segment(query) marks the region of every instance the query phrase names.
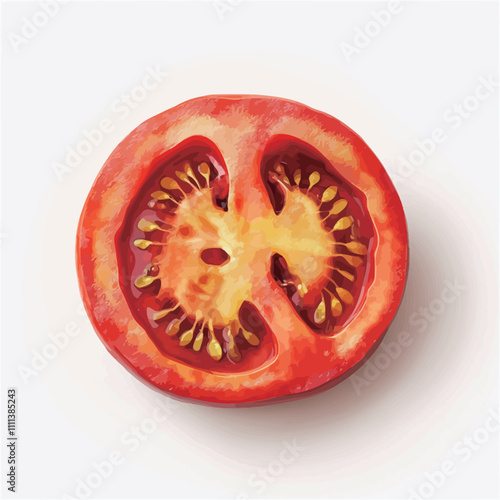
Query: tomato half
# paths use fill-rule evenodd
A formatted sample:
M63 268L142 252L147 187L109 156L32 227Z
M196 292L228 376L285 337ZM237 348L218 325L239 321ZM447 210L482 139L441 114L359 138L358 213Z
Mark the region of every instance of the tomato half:
M401 202L383 166L361 138L335 118L296 102L270 97L233 95L201 97L185 102L142 123L119 144L100 171L83 208L77 236L77 266L81 293L93 326L108 349L130 371L159 390L204 403L227 405L257 404L284 397L295 397L333 384L358 367L381 339L395 314L403 295L408 261L407 228Z

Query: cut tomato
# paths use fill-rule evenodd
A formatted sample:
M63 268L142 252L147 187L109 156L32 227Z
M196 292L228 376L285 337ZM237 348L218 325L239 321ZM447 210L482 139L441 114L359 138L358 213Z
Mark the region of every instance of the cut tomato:
M146 121L122 141L108 159L92 187L81 216L77 240L77 265L82 298L95 329L110 352L133 373L159 390L201 402L226 405L257 404L329 387L362 363L383 336L395 314L403 294L408 262L407 228L401 202L383 166L361 138L335 118L295 102L277 98L254 96L211 96L193 99Z

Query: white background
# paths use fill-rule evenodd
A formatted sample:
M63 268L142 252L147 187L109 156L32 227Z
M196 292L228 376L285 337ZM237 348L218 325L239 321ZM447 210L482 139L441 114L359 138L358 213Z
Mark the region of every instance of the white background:
M11 34L22 34L23 25L41 10L38 3L2 2L2 433L2 491L6 498L4 424L6 387L19 388L19 455L18 498L58 498L75 494L78 479L85 481L94 470L92 463L106 460L111 452L118 451L126 458L90 495L98 498L409 498L412 490L434 498L496 498L498 494L498 431L483 431L490 411L498 409L497 279L498 195L498 89L455 128L443 118L446 111L473 94L481 76L498 82L498 4L494 2L443 2L405 3L389 24L348 62L341 49L342 42L353 44L354 36L388 3L327 2L235 2L220 18L212 2L84 2L67 4L16 51ZM350 378L326 393L295 402L253 409L219 409L184 403L171 404L170 415L135 450L123 440L168 400L137 381L109 355L78 308L80 304L74 262L76 224L87 193L103 162L124 136L144 120L186 99L210 93L249 93L274 95L294 99L338 117L360 134L388 168L404 203L410 235L410 270L403 304L384 342L386 346L406 330L413 342L378 372L357 372L367 382L358 392ZM77 148L87 130L97 127L101 118L111 118L115 129L60 183L53 170L53 162L64 162L68 147ZM117 114L113 103L140 83L150 66L169 73L127 116ZM74 322L82 331L56 356L23 380L19 372L51 343L50 334L59 333ZM411 173L400 169L399 156L407 157L437 127L445 129L446 139ZM293 462L275 469L284 441L302 447ZM437 487L424 484L449 459L455 471ZM439 302L447 279L464 287L450 304ZM261 468L278 471L262 492L251 479ZM431 306L441 312L422 324L420 308ZM465 444L467 437L475 435L482 443Z

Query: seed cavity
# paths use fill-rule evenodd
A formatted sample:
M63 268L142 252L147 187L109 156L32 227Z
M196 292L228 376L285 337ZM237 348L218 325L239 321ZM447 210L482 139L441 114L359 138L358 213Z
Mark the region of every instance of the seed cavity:
M300 183L308 179L307 193L321 182L321 174L315 170L309 173L301 168L297 168L292 171L293 186L289 183L283 164L277 163L268 174L268 191L276 213L280 213L286 201L286 192L300 189ZM341 316L354 301L354 297L351 292L331 277L327 277L328 285L321 292L321 300L314 309L313 320L317 326L324 325L329 315L334 318ZM355 233L355 221L352 215L340 215L348 209L349 203L345 198L336 199L339 193L339 188L335 185L325 187L317 199L319 219L325 221L331 217L336 217L332 228L328 230L332 233L343 231L352 228L351 235ZM344 267L350 266L351 271L336 266L327 266L333 273L338 272L339 277L344 278L350 285L356 281L356 268L363 264L363 257L367 255L367 247L362 243L355 240L349 242L337 241L336 236L332 244L343 248L346 253L333 253L332 257L344 262ZM307 293L307 289L299 278L291 275L286 260L278 254L274 254L271 263L271 274L293 303L297 305ZM330 291L327 287L334 285L334 292ZM328 207L324 205L334 202ZM297 301L294 297L300 297Z
M270 273L299 315L318 334L338 332L352 317L351 313L363 289L364 279L372 274L368 255L370 241L375 235L367 213L364 196L356 187L342 177L342 172L317 150L291 138L279 137L266 145L261 162L261 175L276 214L282 216L283 225L297 225L301 230L297 232L304 237L304 243L297 241L300 253L288 248L281 249L278 243L272 250ZM322 250L314 251L314 240L320 241ZM325 234L317 234L317 228L323 230ZM295 226L290 232L295 235ZM295 205L289 207L290 201Z
M233 362L240 361L241 355L236 339L238 337L248 345L254 347L259 345L260 339L256 334L242 327L238 321L233 321L228 325L219 325L215 327L211 318L204 318L199 310L194 319L187 316L180 302L175 301L154 312L150 317L152 321L159 322L166 321L165 334L173 338L177 337L179 346L199 352L206 348L207 353L216 362L226 357ZM162 177L158 182L161 189L152 190L150 196L153 201L147 203L149 207L155 209L169 209L162 202L172 202L177 205L194 191L206 188L214 188L213 199L215 205L227 211L227 187L222 183L217 183L212 187L213 166L206 160L193 165L189 162L185 162L170 175ZM209 266L222 266L230 261L230 256L222 247L204 248L200 253L200 259ZM156 220L150 216L139 220L136 227L147 235L156 232L170 233L171 227L162 220ZM137 277L134 283L137 288L144 289L160 279L158 265L149 264L142 276ZM154 241L146 237L133 239L134 247L145 251L153 246L163 246L168 244L161 241ZM287 181L283 166L278 167L279 184L286 187ZM217 227L210 228L208 220L204 220L205 229L217 233ZM221 174L216 172L215 178ZM203 298L200 293L197 298ZM179 228L179 234L183 233Z
M217 266L221 266L229 262L230 258L229 254L225 250L221 248L209 248L203 250L200 255L201 260L207 264Z

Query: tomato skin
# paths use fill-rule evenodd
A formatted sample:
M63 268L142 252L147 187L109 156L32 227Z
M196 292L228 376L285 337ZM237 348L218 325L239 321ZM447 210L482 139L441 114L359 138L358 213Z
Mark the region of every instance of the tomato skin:
M389 177L380 162L360 137L335 118L292 101L264 96L228 95L197 98L181 104L146 121L129 134L116 148L106 162L93 185L82 212L77 233L76 259L80 290L87 312L95 330L111 354L133 374L154 388L197 403L226 406L256 405L296 398L328 388L342 380L366 361L383 337L399 306L404 292L408 263L408 242L406 222L400 199ZM361 304L347 326L333 336L308 336L299 316L289 313L289 304L270 276L253 301L276 326L276 357L251 372L220 373L187 365L169 357L158 348L132 314L123 292L116 247L118 234L126 217L127 203L149 178L154 161L191 136L200 135L217 144L224 158L236 159L240 167L239 182L252 187L255 183L263 145L269 138L281 134L295 137L312 145L333 164L342 166L343 177L363 192L376 236L376 246L372 251L374 276L366 290ZM257 202L259 195L250 189L248 196L238 204ZM227 129L232 129L231 138L227 137Z

